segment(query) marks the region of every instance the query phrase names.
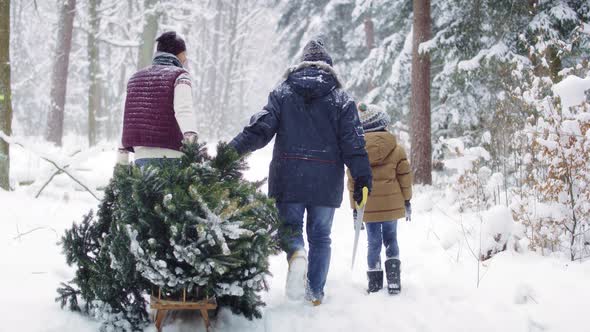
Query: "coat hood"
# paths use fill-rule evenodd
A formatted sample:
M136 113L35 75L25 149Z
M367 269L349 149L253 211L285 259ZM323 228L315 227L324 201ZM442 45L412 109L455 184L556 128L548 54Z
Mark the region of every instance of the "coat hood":
M336 88L341 88L342 86L334 69L323 61L305 61L296 66L289 68L285 74L286 81L294 90L298 94L302 96L307 100L310 100L321 97L328 94Z
M394 135L386 131L381 131L379 132L370 132L365 134L366 145L366 149L368 153L371 166L376 165L382 164L391 153L393 152L397 145L397 141Z

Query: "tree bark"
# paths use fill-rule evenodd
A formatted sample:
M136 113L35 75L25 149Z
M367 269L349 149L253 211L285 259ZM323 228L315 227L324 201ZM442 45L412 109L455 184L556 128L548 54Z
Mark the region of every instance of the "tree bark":
M0 130L7 135L11 135L12 112L11 101L11 79L10 56L10 0L0 0ZM9 183L10 162L9 151L9 144L0 138L0 187L6 190L10 190Z
M372 15L371 11L370 11L365 18L364 22L365 40L366 38L367 54L369 55L371 51L375 46L374 29L374 24L372 19ZM367 90L368 94L372 89L373 91L374 85L372 79L373 78L370 78L367 85ZM371 7L372 9L372 4Z
M366 40L366 44L368 52L370 53L370 52L374 47L375 43L374 38L374 26L371 14L368 14L364 21L364 28Z
M221 33L221 26L223 17L222 13L223 7L223 1L217 0L215 21L213 34L212 53L211 59L208 63L209 67L208 74L208 87L207 91L208 99L208 105L207 110L212 113L213 125L216 129L215 134L218 138L220 134L221 123L220 122L222 118L218 107L219 105L218 91L217 87L218 83L218 70L220 66L219 62L219 56Z
M49 108L48 123L47 140L60 146L62 145L64 114L66 95L69 59L71 48L73 29L73 23L75 15L76 0L65 0L58 2L61 4L57 35L57 40L52 75L51 94L51 103Z
M99 47L97 39L99 30L100 20L97 13L97 8L100 4L100 0L89 0L88 5L90 29L87 39L87 47L89 63L89 83L90 83L88 95L88 136L89 146L95 146L97 142L97 123L96 118L100 111L101 95L99 53Z
M158 3L158 0L144 0L144 7L145 18L141 41L141 45L138 54L138 69L141 69L151 64L154 51L155 40L157 37L159 14L155 8Z
M411 127L411 162L414 173L415 183L422 184L432 184L432 166L431 125L430 92L430 59L429 54L419 52L419 47L421 43L428 41L431 37L431 29L430 0L413 0L413 9L414 13L413 22L413 51L412 64Z
M236 50L238 27L238 19L240 11L239 1L230 4L229 27L230 33L227 41L228 45L228 62L225 69L223 94L222 95L220 111L222 112L222 123L226 124L231 116L231 108L232 104L230 100L232 97L232 91L234 83L232 81L233 74L236 57L240 53Z

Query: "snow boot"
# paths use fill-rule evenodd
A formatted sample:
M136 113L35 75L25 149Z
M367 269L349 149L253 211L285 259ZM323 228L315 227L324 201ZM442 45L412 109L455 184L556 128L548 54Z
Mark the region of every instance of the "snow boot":
M305 250L298 250L294 252L289 260L289 267L287 276L286 287L286 294L289 299L294 300L300 300L304 298L306 292L307 272L307 256Z
M316 294L310 289L309 284L306 279L305 300L307 302L313 305L313 306L317 306L321 305L324 297L323 291L321 294Z
M385 268L389 294L399 294L401 291L400 268L401 264L400 260L396 258L390 258L385 261Z
M381 270L374 270L372 271L367 271L368 283L368 287L367 292L369 293L376 292L380 291L383 287L383 271Z

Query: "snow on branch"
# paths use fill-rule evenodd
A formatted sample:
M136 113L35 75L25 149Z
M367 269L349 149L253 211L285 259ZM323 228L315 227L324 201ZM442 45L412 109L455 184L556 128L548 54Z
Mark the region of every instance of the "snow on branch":
M567 109L570 107L580 105L586 101L586 96L585 92L590 89L590 78L582 78L572 75L570 75L552 87L553 92L560 97L562 108Z
M488 49L483 49L474 57L472 59L460 61L457 66L461 70L467 71L477 69L479 66L482 59L490 60L492 58L496 57L500 58L506 55L509 51L508 47L502 42L498 42L498 43L494 45Z

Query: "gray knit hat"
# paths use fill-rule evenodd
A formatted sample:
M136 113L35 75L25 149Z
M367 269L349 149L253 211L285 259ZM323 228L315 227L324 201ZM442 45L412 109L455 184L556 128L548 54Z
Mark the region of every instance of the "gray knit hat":
M358 105L359 113L359 117L362 125L365 132L369 132L380 131L386 129L389 125L391 121L389 114L382 109L376 105L367 105L362 103Z
M320 39L315 39L307 43L303 50L303 54L301 60L302 61L322 61L332 66L333 64L332 59L325 49L323 41Z

